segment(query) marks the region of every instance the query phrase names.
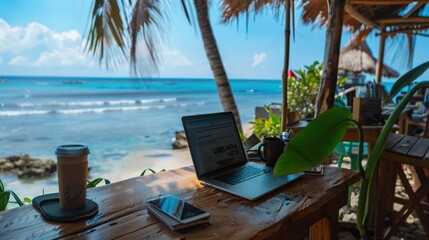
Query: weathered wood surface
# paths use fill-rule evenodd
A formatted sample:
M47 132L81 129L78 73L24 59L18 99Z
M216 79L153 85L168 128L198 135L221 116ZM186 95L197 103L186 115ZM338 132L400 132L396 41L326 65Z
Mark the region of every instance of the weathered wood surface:
M425 168L429 168L429 139L425 138L410 136L399 134L391 134L386 141L385 150L383 153L382 158L389 159L389 161L393 161L401 163Z
M429 221L423 210L428 210L428 205L419 203L429 190L429 181L427 168L429 167L429 161L428 157L429 151L429 139L424 138L397 134L399 135L392 134L387 138L385 149L381 157L379 175L379 187L377 191L377 205L375 217L375 235L376 239L390 239L400 226L412 212L416 213L427 235L429 235ZM409 168L416 173L418 177L414 179L415 185L411 186L410 182L404 172L404 164L409 165ZM397 176L406 191L407 197L395 196L395 188ZM385 229L385 220L387 215L389 215L389 228ZM398 210L393 208L393 204L398 204L401 208ZM395 213L393 214L386 214L388 212Z
M195 175L193 167L186 167L143 177L134 178L104 186L88 189L88 197L99 204L99 212L94 218L66 224L52 222L42 218L39 212L30 205L13 209L0 213L0 239L37 239L72 238L110 239L114 238L135 239L221 239L271 239L275 237L285 239L300 239L308 234L310 226L322 219L323 220L310 229L313 235L325 234L327 228L318 229L322 225L336 220L339 208L347 202L347 187L358 181L360 177L356 172L345 169L326 167L324 176L315 176L305 175L289 185L266 196L256 201L248 201L227 193L200 184ZM201 225L186 233L179 233L170 230L146 211L146 199L161 194L174 194L211 213L210 224Z

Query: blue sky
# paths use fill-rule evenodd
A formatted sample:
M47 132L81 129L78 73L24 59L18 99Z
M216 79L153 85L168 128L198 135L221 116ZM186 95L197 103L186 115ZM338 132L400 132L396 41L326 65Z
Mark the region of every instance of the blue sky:
M88 25L89 16L92 0L46 0L28 1L20 0L8 1L2 0L0 4L0 75L57 76L80 76L125 77L129 76L128 65L123 65L115 69L107 70L99 65L94 57L84 52L82 47ZM271 10L250 19L247 33L244 19L240 20L238 28L236 22L221 25L218 4L213 0L210 13L213 28L227 73L230 78L259 79L281 79L284 48L284 20L276 21ZM182 10L176 5L170 11L168 24L165 24L163 41L159 42L161 59L159 70L159 77L202 78L213 78L204 50L200 34L188 24ZM299 18L301 12L298 7L296 15L296 37L291 46L290 65L292 69L302 68L316 60L323 61L325 41L325 30L303 25ZM429 38L418 37L413 62L414 66L428 60L427 53L429 46ZM373 36L367 40L374 55L377 56L379 40ZM391 66L403 74L407 69L403 62L394 62ZM346 43L352 36L348 31L343 30L342 45ZM395 59L388 44L387 64ZM425 73L424 77L429 80L429 74Z

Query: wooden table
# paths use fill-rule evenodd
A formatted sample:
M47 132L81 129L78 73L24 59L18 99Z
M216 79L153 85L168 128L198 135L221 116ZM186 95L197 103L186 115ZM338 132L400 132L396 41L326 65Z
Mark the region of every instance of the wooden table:
M73 223L56 223L43 219L38 211L30 205L16 208L0 213L0 239L48 239L57 238L72 239L76 238L97 239L110 239L114 238L135 239L272 239L276 238L287 239L301 239L310 234L310 239L336 239L336 230L339 208L347 203L347 188L358 181L361 177L354 171L332 167L325 167L325 176L317 176L305 175L288 185L256 201L249 201L215 189L201 185L197 179L193 167L185 167L142 177L138 177L104 186L88 189L88 197L99 204L99 212L95 217ZM210 223L199 226L186 233L180 233L172 231L161 223L153 216L148 214L146 207L146 199L161 194L174 194L205 210L211 214Z

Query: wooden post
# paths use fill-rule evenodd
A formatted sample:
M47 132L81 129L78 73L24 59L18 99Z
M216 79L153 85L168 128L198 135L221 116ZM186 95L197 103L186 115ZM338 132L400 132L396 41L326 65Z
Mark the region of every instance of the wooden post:
M382 74L383 68L385 44L385 41L386 37L384 33L385 33L385 26L383 23L381 26L380 42L380 46L378 59L376 67L376 83L381 83Z
M325 50L323 70L321 81L316 102L316 116L326 111L334 106L334 102L337 80L341 39L345 4L345 0L329 0L328 8L329 14L327 28Z
M284 64L282 76L282 88L283 96L282 117L282 121L281 130L285 132L288 122L288 113L287 92L287 84L289 65L290 43L290 1L292 0L286 0L285 4L286 4L285 8L286 14L285 39L285 43Z

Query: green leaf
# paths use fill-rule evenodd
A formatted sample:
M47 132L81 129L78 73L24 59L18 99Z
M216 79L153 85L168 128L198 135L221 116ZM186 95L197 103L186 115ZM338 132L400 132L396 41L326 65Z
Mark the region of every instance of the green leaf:
M350 123L348 122L351 116L351 112L342 108L332 108L318 116L317 118L312 121L294 137L290 141L287 148L279 158L274 169L274 175L285 175L303 171L316 165L323 161L333 150L343 137Z
M148 170L149 171L152 173L157 173L152 169L150 168L146 168L140 175L140 176L144 176Z
M428 61L412 69L403 75L397 80L395 82L391 90L384 100L384 104L390 102L393 98L395 96L405 87L409 85L416 79L424 73L429 67L429 61Z
M33 200L27 197L25 197L24 200L25 203L31 203L32 201Z
M4 211L5 210L7 205L9 201L10 193L8 192L0 192L0 211Z
M92 181L89 181L88 179L87 183L87 188L92 188L97 186L103 179L104 178L98 178Z
M4 192L4 186L0 178L0 192Z
M16 201L18 205L23 206L24 204L14 192L10 190L8 190L4 192L9 192L14 198Z

